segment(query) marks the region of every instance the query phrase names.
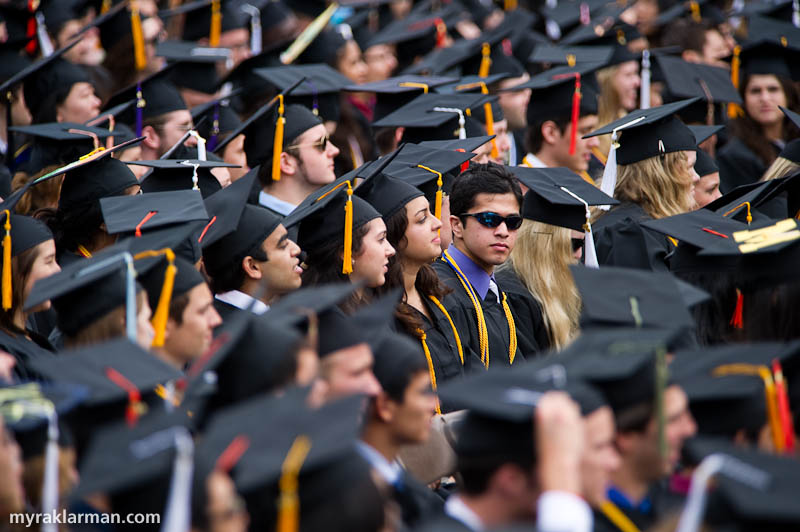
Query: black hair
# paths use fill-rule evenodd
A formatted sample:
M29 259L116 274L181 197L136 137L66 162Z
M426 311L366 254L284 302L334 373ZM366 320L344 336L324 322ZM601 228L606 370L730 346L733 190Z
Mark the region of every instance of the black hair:
M175 321L178 326L182 325L183 321L183 314L189 303L189 295L188 292L171 298L169 309L169 318ZM154 308L152 312L156 312Z
M523 201L522 193L516 177L501 165L490 162L491 163L471 165L469 169L462 173L456 178L450 197L450 206L451 214L455 216L463 215L473 207L477 195L482 193L493 194L502 194L513 193L521 209Z
M699 345L704 346L726 343L734 340L734 332L730 323L736 306L737 298L734 275L724 272L678 272L674 274L681 279L711 294L710 300L694 306L691 311L694 316L696 336Z
M248 256L252 257L256 261L264 262L268 260L267 253L262 249L263 240L258 242L248 251L232 266L227 265L219 271L209 271L206 262L206 272L210 280L210 285L214 294L218 294L234 290L240 289L245 281L245 273L241 263L244 258Z
M402 365L397 364L393 365L393 372L389 379L384 376L379 380L383 390L390 399L400 404L404 403L405 398L405 394L413 378L421 372L428 373L429 369L426 360L423 358L409 357L407 356L403 358Z
M752 342L770 341L783 342L794 340L800 337L800 310L796 303L800 293L800 283L792 282L775 286L757 287L743 289L743 328L741 332L743 341Z
M706 32L711 31L720 31L707 20L698 21L682 18L676 20L665 29L661 42L661 47L667 47L676 46L683 50L691 50L702 54L707 39Z
M645 432L655 412L655 404L651 401L645 401L614 412L616 429L618 433L633 432Z
M541 132L543 125L547 122L553 122L561 133L563 135L567 127L571 123L571 119L567 117L554 120L550 119L541 120L528 125L525 135L524 144L525 149L530 153L535 154L541 150L544 139Z

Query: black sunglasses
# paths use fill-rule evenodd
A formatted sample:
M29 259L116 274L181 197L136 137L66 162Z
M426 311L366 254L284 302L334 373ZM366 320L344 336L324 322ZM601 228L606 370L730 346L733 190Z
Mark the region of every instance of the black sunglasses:
M581 238L571 238L573 252L577 252L580 249L582 249L585 243L585 240Z
M509 230L515 230L519 229L524 219L518 215L512 215L505 217L493 212L481 212L479 213L470 213L462 214L461 217L473 217L483 226L491 228L496 228L504 222Z

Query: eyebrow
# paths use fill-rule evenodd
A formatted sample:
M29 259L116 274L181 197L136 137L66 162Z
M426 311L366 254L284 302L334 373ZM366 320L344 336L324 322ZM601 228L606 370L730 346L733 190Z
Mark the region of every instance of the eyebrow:
M427 207L425 208L423 208L419 210L416 214L417 215L421 214L422 213L424 214L427 209Z
M278 242L278 245L282 244L283 242L287 240L289 236L288 232L285 232L280 238Z

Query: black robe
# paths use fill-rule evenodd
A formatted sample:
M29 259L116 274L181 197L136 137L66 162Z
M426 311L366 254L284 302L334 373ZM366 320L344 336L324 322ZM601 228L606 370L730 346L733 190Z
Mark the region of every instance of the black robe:
M33 380L38 378L37 374L27 367L27 363L31 358L48 357L56 356L53 347L44 337L40 336L34 332L28 331L30 339L20 334L13 335L4 331L0 331L0 350L7 352L15 358L16 362L13 372L15 379L22 381Z
M762 177L767 168L763 161L739 139L735 137L731 137L727 144L717 152L717 160L720 176L720 191L724 194L739 186L756 182ZM776 148L775 153L776 157L780 150Z
M459 280L454 270L442 260L437 260L432 264L441 281L453 290L450 294L446 295L442 302L456 325L461 336L462 345L467 345L480 356L481 352L478 331L477 319L472 301ZM488 334L489 364L497 367L510 366L510 336L509 325L503 308L491 291L487 291L486 297L481 303ZM521 337L517 333L517 347L514 357L514 361L525 358L519 346Z
M548 329L544 319L541 306L511 268L498 271L495 275L498 286L508 295L508 301L516 321L518 340L526 360L550 349L550 341Z
M223 325L227 322L240 311L242 310L237 307L219 299L215 297L213 301L213 305L215 309L222 319Z
M627 202L615 207L605 214L592 226L598 263L602 265L635 268L656 271L669 271L666 257L675 247L666 236L641 226L641 222L652 219L639 205Z

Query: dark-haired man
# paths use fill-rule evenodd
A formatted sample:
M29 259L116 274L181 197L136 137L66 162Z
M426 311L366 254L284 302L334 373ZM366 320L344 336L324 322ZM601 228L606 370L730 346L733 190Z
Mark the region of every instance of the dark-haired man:
M522 223L521 215L522 193L515 177L502 166L491 163L472 166L457 178L450 196L450 219L453 241L440 260L433 265L441 280L454 291L444 298L443 303L461 331L465 331L462 338L480 357L486 367L491 363L497 365L511 365L517 357L532 354L536 349L518 333L505 293L501 291L494 279L494 268L507 260L515 244L517 231Z

